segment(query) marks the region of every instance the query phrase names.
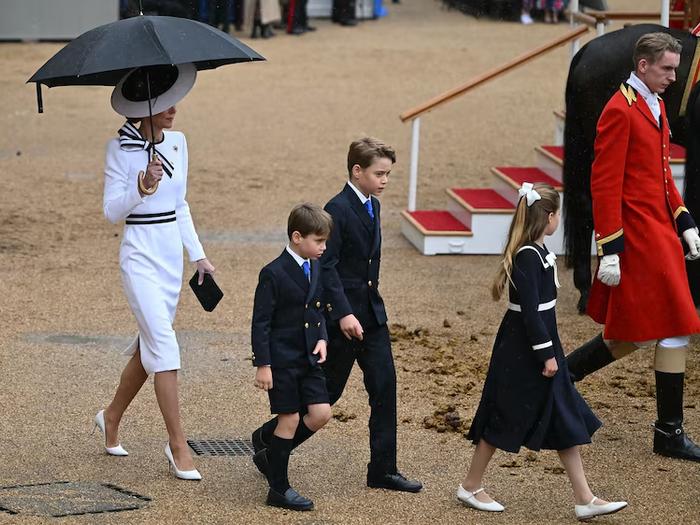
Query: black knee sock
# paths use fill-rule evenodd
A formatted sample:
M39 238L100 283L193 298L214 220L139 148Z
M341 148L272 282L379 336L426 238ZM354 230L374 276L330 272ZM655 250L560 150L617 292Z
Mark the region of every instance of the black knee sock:
M261 431L262 429L261 436L263 441L266 446L269 446L270 443L278 422L278 418L276 417L264 423L261 427Z
M283 494L290 487L288 479L288 466L289 458L292 448L293 439L286 439L273 435L267 449L267 455L269 467L268 472L268 480L270 487L278 493Z
M304 442L314 435L315 431L313 431L306 426L304 422L303 416L300 420L293 439L292 449L297 447Z

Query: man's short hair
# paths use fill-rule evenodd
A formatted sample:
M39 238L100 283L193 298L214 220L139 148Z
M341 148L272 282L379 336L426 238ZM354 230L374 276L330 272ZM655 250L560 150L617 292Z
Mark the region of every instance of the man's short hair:
M392 164L396 162L396 155L394 149L380 140L372 137L366 137L352 142L349 148L347 161L348 177L352 175L352 167L357 164L363 169L368 168L377 158L387 158L391 160Z
M312 234L327 238L332 230L333 222L331 215L317 205L312 203L303 203L294 207L291 211L288 220L287 232L290 240L294 231L298 231L302 237Z
M653 64L659 60L666 51L677 54L681 53L682 47L679 41L668 33L660 32L646 34L639 38L636 43L633 55L633 62L635 71L641 59L646 59L648 63Z

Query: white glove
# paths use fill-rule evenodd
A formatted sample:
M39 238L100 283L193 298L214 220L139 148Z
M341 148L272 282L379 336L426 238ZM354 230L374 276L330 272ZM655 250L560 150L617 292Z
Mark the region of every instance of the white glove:
M698 235L698 228L689 228L682 233L683 238L689 246L689 253L686 255L686 259L690 260L694 260L700 257L700 235Z
M621 277L621 273L619 261L619 257L616 253L611 255L606 255L601 258L597 275L598 279L603 283L609 286L615 286L619 285Z

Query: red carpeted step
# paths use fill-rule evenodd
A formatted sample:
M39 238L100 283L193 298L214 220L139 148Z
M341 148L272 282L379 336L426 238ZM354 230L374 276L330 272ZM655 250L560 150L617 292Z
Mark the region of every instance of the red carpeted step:
M472 232L449 212L444 210L417 210L412 212L404 211L402 213L406 218L424 234L460 235L471 236Z
M543 145L535 148L535 150L545 155L558 164L561 165L563 164L564 152L563 146L547 145Z
M682 146L677 144L671 143L670 146L670 163L685 163L686 155L686 149Z
M535 148L539 150L551 158L559 163L563 163L564 154L564 150L563 146L544 145ZM670 148L670 152L671 162L679 162L677 163L685 162L686 150L683 146L677 144L671 143Z
M491 169L495 175L505 181L512 187L517 189L521 187L523 182L535 183L540 182L549 184L554 187L557 191L563 191L563 186L561 182L553 178L539 168L533 167L495 167Z
M492 212L498 213L511 212L515 209L514 205L494 190L490 189L452 188L446 190L448 195L458 202L465 208L472 213L479 212L483 213Z

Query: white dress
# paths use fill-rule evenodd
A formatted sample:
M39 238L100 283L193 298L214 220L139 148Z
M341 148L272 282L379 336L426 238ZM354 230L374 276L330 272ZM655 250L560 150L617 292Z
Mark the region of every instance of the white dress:
M141 198L137 184L139 171L145 171L148 161L148 153L143 149L123 150L118 137L107 143L105 169L104 214L113 224L126 220L120 251L120 264L123 286L129 304L138 324L139 334L124 353L132 356L139 347L142 365L148 374L180 369L180 351L172 325L174 320L181 287L183 270L183 244L191 261L202 259L205 255L194 227L186 197L188 162L187 145L184 135L179 132L164 131L164 140L155 147L170 163L171 178L165 173L155 194Z

